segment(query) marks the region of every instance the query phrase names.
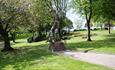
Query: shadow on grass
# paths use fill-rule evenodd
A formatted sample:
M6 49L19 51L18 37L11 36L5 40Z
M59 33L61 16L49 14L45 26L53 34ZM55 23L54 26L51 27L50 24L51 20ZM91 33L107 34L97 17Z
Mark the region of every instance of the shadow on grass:
M110 33L112 34L104 35L106 37L115 37L115 33Z
M36 64L31 62L34 62L32 61L38 60L44 60L48 57L51 57L56 54L53 54L47 50L46 51L45 47L38 47L41 46L40 44L39 46L35 46L26 48L19 48L21 49L17 48L19 49L14 52L8 53L9 52L4 53L0 52L0 70L2 70L8 66L11 66L9 65L13 66L13 69L18 70L22 70L26 67L24 66L30 65L28 66ZM40 61L37 62L39 63ZM6 70L8 70L7 68Z
M43 45L39 45L33 46L32 45L26 46L26 45L19 48L18 49L16 52L8 53L9 52L5 53L0 52L0 70L4 70L4 68L8 68L11 66L14 68L12 69L19 70L25 70L23 69L27 66L29 66L40 63L45 63L45 61L48 57L52 57L56 54L53 54L47 50L45 50L49 48L45 47L42 47L46 45L45 44L41 44ZM115 49L115 39L114 34L112 35L108 35L108 36L105 40L101 40L89 42L83 41L84 42L72 43L68 43L67 47L68 49L77 50L79 48L84 49L89 51L92 50L104 47L110 47L114 49ZM37 61L37 63L35 62L33 61ZM7 70L9 69L5 69Z
M69 43L67 44L67 48L71 50L76 50L81 49L85 52L86 50L86 52L97 49L101 48L111 48L115 49L115 34L110 34L112 35L108 35L104 36L107 38L103 40L99 40L90 42L84 41L76 43ZM104 51L109 50L107 49Z

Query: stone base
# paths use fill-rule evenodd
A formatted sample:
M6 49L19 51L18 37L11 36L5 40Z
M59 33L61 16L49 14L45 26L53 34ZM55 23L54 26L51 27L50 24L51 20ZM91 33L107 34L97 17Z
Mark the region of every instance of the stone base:
M60 41L58 41L54 43L52 49L54 51L62 51L66 50L64 43Z

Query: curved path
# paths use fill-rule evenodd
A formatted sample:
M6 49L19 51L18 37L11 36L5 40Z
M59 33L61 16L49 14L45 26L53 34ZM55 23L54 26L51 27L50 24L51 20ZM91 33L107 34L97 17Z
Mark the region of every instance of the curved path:
M96 64L102 65L110 68L115 69L115 55L105 54L101 54L89 52L87 53L79 52L67 51L63 51L65 52L60 52L63 54L67 56L70 56L76 59L87 62L91 63Z

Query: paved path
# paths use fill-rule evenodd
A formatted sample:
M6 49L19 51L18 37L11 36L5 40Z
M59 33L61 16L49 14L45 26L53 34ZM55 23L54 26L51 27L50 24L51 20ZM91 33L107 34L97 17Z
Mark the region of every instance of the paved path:
M65 52L60 52L63 54L67 56L70 56L76 59L80 60L91 63L96 64L102 65L110 68L115 69L115 55L105 54L101 54L89 52L87 53L79 52L67 51L63 51Z

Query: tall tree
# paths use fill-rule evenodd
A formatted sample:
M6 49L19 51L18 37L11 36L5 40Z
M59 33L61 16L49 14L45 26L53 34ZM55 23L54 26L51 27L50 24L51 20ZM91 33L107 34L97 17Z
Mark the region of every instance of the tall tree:
M61 31L63 27L62 27L64 23L63 23L66 16L67 8L67 0L42 0L42 1L47 8L50 13L52 18L52 23L51 21L52 26L49 32L49 41L52 47L53 45L56 41L61 41L61 37L62 37Z
M35 29L35 33L36 31L38 35L41 36L44 34L46 35L49 30L50 30L52 18L50 12L49 13L49 8L44 6L48 6L46 5L44 0L35 0L37 1L33 0L32 5L33 3L32 9L31 7L31 11L34 21L35 25L34 23L32 27Z
M67 0L52 0L54 1L50 1L50 5L51 3L50 7L53 19L53 23L52 21L53 25L50 31L49 36L52 47L54 42L55 43L57 41L61 41L62 37L62 35L61 31L63 27L62 26L64 23L63 22L66 16L67 8ZM62 47L61 51L63 49L64 50L64 48L63 47L65 46L61 46Z
M74 0L74 5L77 10L85 17L87 25L88 33L88 37L87 41L91 41L90 29L90 25L93 14L94 10L94 8L93 3L94 5L93 1L95 0Z
M102 19L106 19L106 21L108 24L108 30L110 35L111 31L111 25L113 20L114 22L115 18L115 15L114 17L115 13L115 8L114 10L115 6L115 0L99 0L101 1L101 5L103 5L99 8L103 11L100 13L103 13L99 16L102 17L104 18Z
M4 39L4 47L2 51L12 51L13 49L10 44L9 32L15 28L16 27L20 25L23 25L24 22L27 22L26 12L23 10L26 10L24 6L20 4L20 1L16 0L18 1L14 0L9 0L11 1L7 0L0 0L0 33L1 35Z

